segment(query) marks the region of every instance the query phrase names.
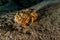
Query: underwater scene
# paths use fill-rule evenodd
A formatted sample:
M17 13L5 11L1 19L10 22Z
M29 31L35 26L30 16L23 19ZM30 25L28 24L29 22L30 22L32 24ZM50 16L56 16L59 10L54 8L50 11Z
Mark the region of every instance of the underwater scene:
M0 40L60 40L60 0L0 0Z

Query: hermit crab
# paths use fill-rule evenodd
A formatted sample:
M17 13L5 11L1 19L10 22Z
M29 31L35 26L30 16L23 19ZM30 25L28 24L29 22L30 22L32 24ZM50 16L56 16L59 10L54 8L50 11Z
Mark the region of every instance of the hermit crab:
M37 20L38 16L38 14L36 10L32 9L24 9L16 13L16 15L14 17L14 21L19 24L22 24L20 25L24 27L27 26L27 24L31 25Z

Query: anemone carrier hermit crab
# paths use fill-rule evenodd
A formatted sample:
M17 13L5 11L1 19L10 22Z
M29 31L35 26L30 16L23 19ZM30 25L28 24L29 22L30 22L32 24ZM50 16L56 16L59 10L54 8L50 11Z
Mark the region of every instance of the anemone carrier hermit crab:
M38 16L37 11L33 9L24 9L22 10L17 13L16 14L14 17L14 21L18 23L19 24L21 24L21 26L27 26L27 24L33 25L31 24L35 23L33 22L37 20Z

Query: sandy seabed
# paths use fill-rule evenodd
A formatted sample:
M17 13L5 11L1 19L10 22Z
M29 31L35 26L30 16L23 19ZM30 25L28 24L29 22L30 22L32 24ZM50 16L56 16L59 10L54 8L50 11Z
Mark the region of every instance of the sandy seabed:
M38 11L39 12L39 16L38 20L31 25L32 26L27 26L25 30L23 27L19 27L17 23L14 22L14 17L15 13L3 15L0 16L0 40L60 40L60 4L55 4L53 5L49 5L43 8Z

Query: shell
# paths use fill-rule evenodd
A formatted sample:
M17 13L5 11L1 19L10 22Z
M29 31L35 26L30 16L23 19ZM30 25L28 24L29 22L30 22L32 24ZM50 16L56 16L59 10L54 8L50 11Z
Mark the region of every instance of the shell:
M36 10L28 9L24 9L19 12L15 14L17 15L14 16L14 21L17 23L22 25L23 26L27 26L27 24L31 24L30 25L34 23L37 19L38 18L38 14Z

